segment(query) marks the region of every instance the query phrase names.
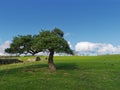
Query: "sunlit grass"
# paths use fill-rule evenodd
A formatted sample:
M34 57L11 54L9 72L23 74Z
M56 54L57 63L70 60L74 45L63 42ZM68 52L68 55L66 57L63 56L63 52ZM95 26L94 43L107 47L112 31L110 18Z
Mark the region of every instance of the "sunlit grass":
M28 62L27 59L32 58L36 58L34 57L18 57L25 62L16 64L2 65L0 67L0 90L49 90L47 89L52 90L119 90L120 88L120 84L119 86L120 80L120 56L118 55L115 55L111 56L66 56L62 57L58 56L54 57L56 68L57 66L57 70L58 71L54 72L49 71L47 63L47 60L43 60L36 62Z

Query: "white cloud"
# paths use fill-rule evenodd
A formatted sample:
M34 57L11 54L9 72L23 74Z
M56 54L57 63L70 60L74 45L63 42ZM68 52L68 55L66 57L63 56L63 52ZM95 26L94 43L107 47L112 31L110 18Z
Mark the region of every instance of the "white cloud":
M5 49L10 47L10 45L11 41L5 41L4 43L0 45L0 55L5 55L4 49L5 51Z
M75 50L81 54L94 54L92 53L101 55L104 54L119 54L120 52L120 46L114 46L111 44L99 43L85 42L78 42L75 47Z
M70 35L70 33L66 33L65 35L66 37Z
M70 41L68 41L68 44L71 49L72 47L72 45Z
M93 50L96 46L94 43L88 42L80 42L78 43L77 43L75 47L76 51L89 51Z

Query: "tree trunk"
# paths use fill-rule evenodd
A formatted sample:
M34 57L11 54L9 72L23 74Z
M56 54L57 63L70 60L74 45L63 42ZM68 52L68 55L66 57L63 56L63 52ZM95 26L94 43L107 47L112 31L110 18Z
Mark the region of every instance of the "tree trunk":
M54 50L52 49L48 51L50 51L50 52L48 60L49 69L52 71L56 71L56 69L53 59L54 54Z

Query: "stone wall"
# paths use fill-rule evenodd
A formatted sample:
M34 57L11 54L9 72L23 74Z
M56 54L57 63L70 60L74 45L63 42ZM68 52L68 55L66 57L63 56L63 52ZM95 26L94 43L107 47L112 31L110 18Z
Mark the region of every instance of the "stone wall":
M17 59L0 59L0 65L3 64L8 64L17 63L21 63L24 62Z

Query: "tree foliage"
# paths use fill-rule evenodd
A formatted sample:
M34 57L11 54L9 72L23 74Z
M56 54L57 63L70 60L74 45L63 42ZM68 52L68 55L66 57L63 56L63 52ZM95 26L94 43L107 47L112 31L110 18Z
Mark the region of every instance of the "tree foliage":
M25 54L29 53L33 55L39 52L33 48L35 47L33 47L34 43L35 36L29 35L23 35L25 36L21 35L17 35L19 36L14 37L12 42L9 49L8 47L5 51L8 53L17 54L21 55L19 54Z
M13 42L11 43L10 48L6 49L5 51L9 53L13 53L20 54L25 53L23 54L30 53L33 55L41 51L45 51L45 50L49 51L49 56L48 61L49 67L51 70L55 70L56 69L53 61L54 52L60 53L62 52L66 53L73 54L73 53L69 46L67 41L63 38L64 34L63 31L59 30L61 29L56 28L52 30L43 30L37 35L31 36L33 35L24 35L26 36L18 35L18 36L13 38Z
M36 39L36 44L35 42L36 49L38 49L40 51L45 50L49 50L49 52L50 52L48 61L49 67L51 70L55 70L56 69L53 61L54 52L60 53L61 52L70 53L68 54L73 54L73 53L69 46L67 41L63 38L64 33L59 29L55 28L55 29L51 31L49 30L41 31L38 35Z

